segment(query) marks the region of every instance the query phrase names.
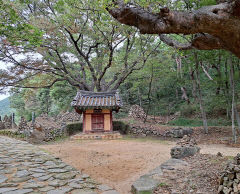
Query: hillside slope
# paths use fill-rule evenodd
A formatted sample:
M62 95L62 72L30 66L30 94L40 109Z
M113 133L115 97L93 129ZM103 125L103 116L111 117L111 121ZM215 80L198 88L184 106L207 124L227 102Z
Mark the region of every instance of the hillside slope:
M8 115L12 113L13 111L14 113L14 110L10 108L10 105L9 98L6 98L0 101L0 116Z

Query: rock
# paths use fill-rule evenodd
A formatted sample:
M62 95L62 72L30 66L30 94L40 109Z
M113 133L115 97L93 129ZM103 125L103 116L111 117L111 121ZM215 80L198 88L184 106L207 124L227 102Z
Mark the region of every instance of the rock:
M144 177L146 178L141 178L134 182L131 188L132 193L136 194L149 193L154 193L152 192L156 189L160 182L156 180L149 177Z
M53 181L49 181L48 184L50 186L52 186L57 187L66 185L68 183L66 181L54 180Z
M161 169L173 170L176 169L181 168L183 166L187 166L188 164L188 163L182 160L178 159L177 159L171 158L173 159L170 159L160 165Z
M43 192L47 192L51 190L54 190L56 188L51 186L50 186L46 186L44 187L39 189L39 191Z
M33 190L34 189L17 189L19 190L10 191L3 194L26 194L31 192L32 194Z
M0 188L0 193L4 193L10 191L14 191L18 189L17 187L7 187L3 188Z
M38 173L45 173L46 171L42 169L38 168L33 168L29 169L30 171Z
M100 194L121 194L115 190L108 190L110 191L105 191Z
M29 142L38 144L43 142L45 139L45 133L42 132L35 129L34 128L30 135L28 139Z
M76 175L76 173L70 172L68 173L61 173L54 175L54 178L62 180L71 179L75 177Z
M180 159L183 158L195 155L197 153L199 153L200 149L200 148L196 146L192 147L186 147L176 146L171 149L171 153L170 153L172 158Z
M23 184L22 188L23 186L23 189L31 189L40 188L44 187L44 184L42 184L34 182L35 183L27 183Z
M218 193L222 193L222 192L224 188L223 184L222 186L221 184L218 188Z
M1 183L0 186L0 188L5 187L17 187L19 185L15 183Z
M75 189L82 189L84 187L82 185L77 183L72 182L68 184L70 185L69 186Z
M223 156L221 152L218 152L217 155L219 157L223 157Z
M143 108L138 105L135 105L131 106L129 111L128 116L133 118L136 119L144 120L146 118L146 114L143 109Z
M53 175L45 175L47 176L42 176L37 179L40 181L45 181L51 178Z
M49 169L48 172L55 173L63 173L68 171L69 170L62 169L56 168L58 169Z
M174 128L165 132L164 136L168 137L177 138L181 138L185 135L191 135L193 133L193 129L192 128L182 127L184 128L180 127L176 127L178 128Z
M30 175L30 173L26 170L20 170L22 171L17 171L15 175L15 177L25 177Z
M30 177L23 177L19 178L13 178L12 181L13 183L17 183L24 182L30 179Z
M71 194L98 194L96 192L89 190L90 191L81 189L77 189L72 191L71 190Z
M51 190L46 193L49 194L64 194L69 192L74 189L70 187L62 187L62 188Z
M0 184L4 183L7 179L8 181L8 179L5 175L1 175L0 173Z
M97 188L101 191L105 191L112 190L112 188L106 185L98 185Z

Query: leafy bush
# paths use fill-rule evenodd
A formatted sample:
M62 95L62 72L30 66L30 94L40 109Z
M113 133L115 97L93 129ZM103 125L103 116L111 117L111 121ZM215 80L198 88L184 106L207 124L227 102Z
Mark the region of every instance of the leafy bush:
M72 123L67 123L66 127L66 131L67 135L71 136L72 135L77 134L75 133L82 132L83 130L83 124L80 122L74 122Z
M123 134L128 134L130 127L129 125L124 123L125 122L119 121L113 121L113 131L118 131L122 133Z
M181 117L182 116L186 117L194 115L197 111L198 109L196 106L196 105L183 104L180 108L181 113Z

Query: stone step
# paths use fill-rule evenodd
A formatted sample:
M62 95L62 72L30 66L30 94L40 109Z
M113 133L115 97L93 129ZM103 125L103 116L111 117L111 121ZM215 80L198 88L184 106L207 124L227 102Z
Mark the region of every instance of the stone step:
M121 139L122 137L123 136L119 133L96 133L92 134L80 133L81 134L77 134L71 137L70 139L73 140L92 140L96 139L94 140L99 139Z

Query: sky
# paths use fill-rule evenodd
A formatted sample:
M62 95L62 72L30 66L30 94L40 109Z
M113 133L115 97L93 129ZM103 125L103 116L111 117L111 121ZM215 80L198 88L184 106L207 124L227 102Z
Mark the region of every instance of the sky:
M8 93L6 94L0 94L0 101L10 96L9 95ZM0 62L0 69L5 69L6 68L6 64L2 62Z

